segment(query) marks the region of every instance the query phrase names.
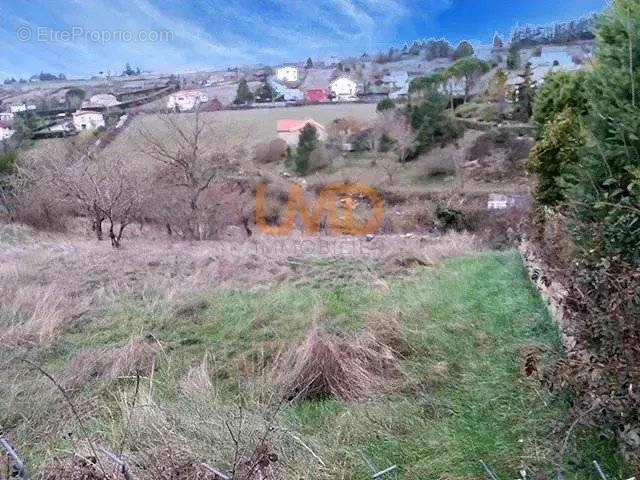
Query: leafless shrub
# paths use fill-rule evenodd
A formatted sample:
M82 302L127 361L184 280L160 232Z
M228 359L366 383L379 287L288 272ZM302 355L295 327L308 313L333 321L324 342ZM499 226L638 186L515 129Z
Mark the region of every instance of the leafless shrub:
M255 146L254 159L257 164L265 164L278 162L282 160L286 154L287 149L287 145L285 141L281 139L274 139L267 143L261 143Z
M449 156L440 155L438 156L429 156L424 162L424 176L428 179L435 179L449 176L453 176L457 174L455 159Z
M68 203L57 198L47 178L43 173L39 160L27 154L21 156L16 173L6 179L7 188L3 189L3 203L11 219L34 227L42 230L65 231L65 218L71 212Z
M416 136L410 123L406 116L393 112L388 112L379 116L376 124L375 129L379 138L384 136L394 142L394 147L400 163L405 163L409 157L416 141Z
M317 171L329 167L332 163L332 157L330 152L325 146L321 145L312 152L309 157L309 166L311 171Z
M113 247L120 248L125 229L135 220L140 217L140 209L144 192L145 182L130 169L122 159L105 160L95 152L93 146L78 141L66 144L63 148L49 152L47 156L39 161L26 161L20 165L18 177L19 184L16 189L21 197L20 204L27 204L35 201L37 205L41 205L39 215L49 221L51 210L60 212L85 214L90 218L93 230L100 241L103 236L103 223L108 221L108 233ZM45 206L42 199L42 191L46 191L45 201L50 203ZM63 214L59 212L60 218L64 218Z
M328 140L328 144L337 147L341 150L345 143L350 143L354 136L358 135L367 127L360 120L353 118L347 118L343 119L337 119L327 127Z

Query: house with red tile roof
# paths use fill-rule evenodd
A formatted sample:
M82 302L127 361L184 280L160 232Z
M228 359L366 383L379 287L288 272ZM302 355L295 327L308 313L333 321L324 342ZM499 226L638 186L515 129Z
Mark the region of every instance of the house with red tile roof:
M322 142L327 139L327 133L325 127L318 122L312 119L301 120L299 119L282 119L277 121L277 131L278 137L285 141L289 145L297 145L299 140L300 133L305 126L309 124L315 127L317 131L318 137Z
M327 89L321 88L310 88L305 91L305 100L310 103L320 103L329 101L329 94Z

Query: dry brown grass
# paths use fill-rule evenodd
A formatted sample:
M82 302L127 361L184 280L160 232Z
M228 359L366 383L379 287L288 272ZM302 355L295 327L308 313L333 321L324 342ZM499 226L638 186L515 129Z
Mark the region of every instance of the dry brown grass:
M0 278L6 279L0 286L0 294L3 317L0 321L0 344L9 347L38 347L49 346L56 342L61 333L64 320L70 313L54 286L44 286L29 284L21 284L21 275L0 275Z
M148 376L153 372L158 354L162 351L162 345L152 338L132 338L128 344L123 347L80 352L69 362L62 378L62 383L68 390L82 387L93 381L113 380L130 375L137 375Z
M402 352L407 352L408 349L402 323L391 317L387 323L381 316L372 316L363 332L355 338L349 339L322 332L315 323L306 339L283 363L281 381L284 385L285 396L290 400L296 401L329 398L336 398L347 401L355 401L383 395L396 389L404 375L401 363Z

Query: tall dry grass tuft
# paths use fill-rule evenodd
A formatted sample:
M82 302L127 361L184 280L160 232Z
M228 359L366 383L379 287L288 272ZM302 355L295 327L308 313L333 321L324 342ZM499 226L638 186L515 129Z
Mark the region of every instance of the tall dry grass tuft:
M63 302L63 298L54 286L43 286L32 284L21 286L17 278L13 281L8 279L0 284L0 311L2 315L0 319L0 343L8 347L40 347L52 345L59 338L65 319L73 314Z
M401 323L392 321L382 328L382 324L378 319L369 325L361 335L354 339L343 338L321 332L315 325L301 346L296 349L282 365L282 379L287 400L307 400L327 398L337 398L347 401L354 401L386 394L397 388L400 379L405 376L401 364L401 350L407 350Z
M127 345L118 348L84 351L78 353L70 361L62 377L62 382L65 388L72 389L80 388L91 381L112 380L122 377L137 374L145 376L151 375L155 367L158 354L162 351L162 345L152 338L132 338Z

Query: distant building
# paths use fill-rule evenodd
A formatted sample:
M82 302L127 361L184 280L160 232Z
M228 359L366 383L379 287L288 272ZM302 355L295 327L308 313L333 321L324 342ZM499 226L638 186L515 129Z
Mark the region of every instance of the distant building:
M329 95L327 89L323 88L311 88L306 90L305 95L305 101L312 103L321 103L329 101Z
M0 112L0 122L12 123L13 121L15 116L14 113L10 112Z
M6 122L0 121L0 141L3 141L8 139L12 137L15 133L10 123Z
M11 113L19 113L23 112L36 110L36 106L32 104L26 104L22 103L24 104L11 105L10 110Z
M208 101L208 96L201 91L193 90L191 91L180 91L170 95L167 101L167 109L181 111L191 111L200 104Z
M284 66L276 69L276 78L281 82L297 82L299 77L299 72L297 67L293 66Z
M304 100L305 97L303 92L298 89L292 89L285 86L275 81L271 81L270 83L272 87L276 92L276 98L281 98L287 102L296 102Z
M529 61L532 65L533 68L546 67L558 67L564 70L574 70L580 67L574 62L574 56L569 51L567 47L557 46L546 46L541 48L539 56L532 56Z
M346 76L340 76L332 81L330 84L330 89L332 94L336 101L342 101L355 100L357 93L357 83L352 79Z
M79 110L73 113L73 125L76 130L94 130L98 128L106 126L104 118L102 114L96 112L90 111L85 111Z
M389 98L396 100L408 98L409 92L409 74L405 71L393 71L382 78L383 85L389 89Z
M291 119L283 119L277 121L277 133L279 138L283 140L289 145L297 145L299 140L300 133L305 126L309 124L316 127L319 139L323 141L327 139L327 133L325 127L321 124L312 119L303 120Z

